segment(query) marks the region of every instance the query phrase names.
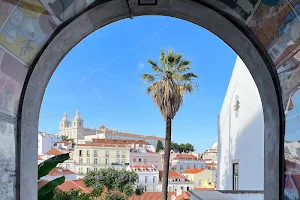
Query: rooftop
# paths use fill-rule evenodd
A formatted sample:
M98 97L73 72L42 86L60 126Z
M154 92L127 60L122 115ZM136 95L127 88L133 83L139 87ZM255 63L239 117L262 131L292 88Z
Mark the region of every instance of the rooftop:
M174 159L197 159L197 157L193 155L189 154L181 154L177 155Z
M64 169L62 168L57 167L53 169L48 173L48 176L60 176L74 174L77 174L67 169Z
M125 147L129 148L128 145L122 144L111 144L95 143L88 143L84 144L78 144L77 147L84 147L82 146L90 147L94 147L92 146L97 147L106 147L121 148L127 148Z
M144 192L143 195L140 196L136 196L136 195L129 198L128 200L156 200L161 199L161 197L162 193L160 192ZM176 196L176 192L168 192L168 200L171 200L172 195Z
M91 188L85 187L82 181L83 180L70 180L66 179L64 183L56 187L60 190L66 192L72 190L72 189L76 189L80 190L84 193L89 193L93 190ZM40 188L44 185L50 181L44 180L40 180L38 184L38 188Z
M98 128L103 131L107 134L124 135L122 136L135 137L144 138L158 140L164 141L165 139L160 137L154 136L146 136L138 134L134 134L125 132L120 132L113 130L109 129L103 125L100 127Z
M110 144L139 144L150 145L149 143L143 140L128 140L112 139L92 139L93 143L97 143Z
M53 148L44 154L49 155L60 155L64 153L55 148Z
M205 170L204 168L189 168L185 170L184 174L196 174L201 172Z

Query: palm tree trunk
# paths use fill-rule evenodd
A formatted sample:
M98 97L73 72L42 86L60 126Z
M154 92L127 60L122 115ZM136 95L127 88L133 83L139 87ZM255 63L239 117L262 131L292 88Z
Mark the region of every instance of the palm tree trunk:
M167 118L166 123L166 132L165 143L164 160L163 172L162 189L162 200L167 200L168 194L168 178L169 170L170 154L171 136L171 118Z

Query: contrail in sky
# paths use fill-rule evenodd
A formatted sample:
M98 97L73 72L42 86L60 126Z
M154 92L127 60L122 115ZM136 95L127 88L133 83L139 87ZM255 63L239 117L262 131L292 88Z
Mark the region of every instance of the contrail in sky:
M135 45L130 48L122 53L121 55L117 56L114 58L110 60L106 63L100 67L98 68L97 68L89 74L81 79L79 83L80 83L84 82L87 78L91 76L104 67L115 61L119 59L127 53L133 50L139 46L146 42L158 34L166 29L171 25L169 24L167 25L153 34L148 37Z

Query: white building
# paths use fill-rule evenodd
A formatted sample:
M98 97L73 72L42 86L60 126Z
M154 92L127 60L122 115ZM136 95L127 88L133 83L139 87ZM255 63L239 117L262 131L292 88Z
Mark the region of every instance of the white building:
M174 170L170 170L169 172L168 181L168 192L175 192L179 190L180 191L184 191L193 190L194 188L194 182L189 180L178 172ZM160 174L160 180L162 180L162 171ZM162 191L162 188L160 188L160 191Z
M62 140L61 137L56 134L52 134L41 132L39 132L38 135L38 155L40 155L44 154L53 148L54 144L61 141Z
M201 158L205 161L207 162L205 163L217 163L218 157L218 153L217 149L218 145L218 142L216 141L211 148L211 149L206 150L201 156Z
M60 136L66 136L70 139L74 139L75 143L78 144L78 140L84 138L84 136L93 133L97 132L96 131L95 129L84 128L84 120L80 117L80 113L78 109L76 112L76 114L72 122L72 124L68 119L67 114L65 111L64 116L60 122Z
M144 186L144 192L156 192L161 191L161 184L159 181L159 171L152 165L130 165L132 166L128 166L128 170L129 170L133 171L137 173L139 178L138 183L139 184Z
M72 149L72 142L70 141L60 141L62 142L58 142L54 144L54 148L59 149L57 150L67 151Z
M181 153L183 154L178 154L176 157L171 160L170 169L175 170L182 174L186 169L193 168L206 168L206 162L197 158L197 156L189 154L187 154Z
M218 123L218 159L217 182L217 190L264 190L264 122L262 105L259 93L255 83L247 68L240 58L238 56L235 65L227 91L219 116Z

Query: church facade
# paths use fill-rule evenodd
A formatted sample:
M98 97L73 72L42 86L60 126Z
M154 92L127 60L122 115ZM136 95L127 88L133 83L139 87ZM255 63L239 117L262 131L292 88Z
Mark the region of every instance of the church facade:
M94 134L96 133L96 129L94 129L84 128L84 120L80 117L80 113L78 109L76 112L76 114L72 122L68 120L67 113L65 112L63 117L61 121L60 122L60 136L66 136L70 139L74 139L74 140L77 145L79 139L80 140L84 139L85 138L83 137L89 134Z

